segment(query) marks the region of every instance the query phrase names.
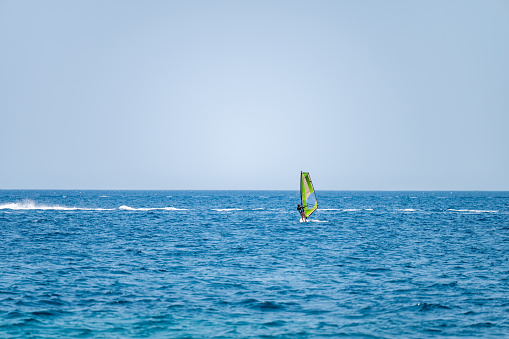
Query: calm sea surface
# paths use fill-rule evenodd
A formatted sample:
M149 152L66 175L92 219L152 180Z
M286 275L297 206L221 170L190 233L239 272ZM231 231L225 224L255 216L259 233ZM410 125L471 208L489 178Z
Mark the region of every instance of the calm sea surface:
M317 192L320 208L307 223L300 223L296 205L300 202L298 191L19 191L1 190L0 198L0 338L292 338L354 337L359 338L509 337L509 192Z

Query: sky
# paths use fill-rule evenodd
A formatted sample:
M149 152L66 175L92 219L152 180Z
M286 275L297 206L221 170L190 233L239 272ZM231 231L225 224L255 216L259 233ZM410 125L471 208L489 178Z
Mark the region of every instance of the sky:
M317 190L509 190L509 2L505 0L357 1L301 1L297 0L215 1L206 0L180 1L53 1L0 0L0 189L141 189L298 190L299 171L309 171Z

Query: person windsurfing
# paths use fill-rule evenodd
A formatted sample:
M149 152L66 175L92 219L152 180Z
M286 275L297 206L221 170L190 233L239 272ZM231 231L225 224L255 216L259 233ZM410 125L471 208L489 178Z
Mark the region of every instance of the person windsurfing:
M306 215L305 217L304 207L302 205L298 204L297 206L297 210L299 211L302 218L302 220L306 222L307 220Z

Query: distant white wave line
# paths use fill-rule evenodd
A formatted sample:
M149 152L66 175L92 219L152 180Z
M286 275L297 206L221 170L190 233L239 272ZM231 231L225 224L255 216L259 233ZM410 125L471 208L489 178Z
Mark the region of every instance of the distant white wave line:
M212 210L220 212L238 211L239 211L243 210L239 208L225 208L221 209L212 209Z
M492 210L477 210L459 209L448 209L448 211L458 212L475 213L497 213L500 211Z
M409 212L415 212L419 210L416 209L408 208L406 209L397 209L398 211Z
M8 203L0 205L0 209L21 210L49 210L72 211L80 210L84 211L104 211L113 210L115 209L97 208L87 208L69 207L57 205L45 205L37 204L30 200L26 200L21 202L15 203Z
M71 207L56 205L50 205L38 204L31 200L23 200L25 201L14 203L10 203L0 204L0 210L45 210L68 211L109 211L118 210L115 208L91 208ZM144 211L156 210L179 211L188 209L181 209L172 207L154 208L134 208L127 206L121 206L117 209L121 210Z
M186 211L189 209L183 209L172 207L153 208L135 208L123 205L119 207L119 210L138 211L148 211L157 210L176 211Z

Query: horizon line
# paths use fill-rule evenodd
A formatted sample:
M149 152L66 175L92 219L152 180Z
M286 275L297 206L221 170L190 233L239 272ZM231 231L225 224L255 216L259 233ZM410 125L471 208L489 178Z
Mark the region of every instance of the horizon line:
M24 191L22 190L31 191L290 191L299 191L299 189L125 189L85 188L0 188L0 191ZM316 190L314 191L323 192L509 192L509 190L481 189L413 189L340 189L322 189Z

